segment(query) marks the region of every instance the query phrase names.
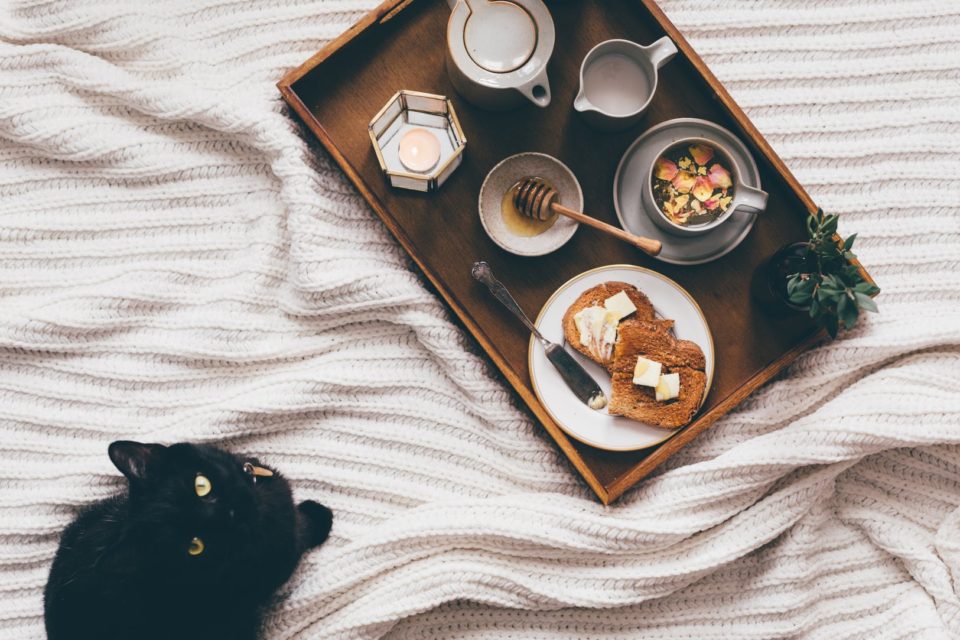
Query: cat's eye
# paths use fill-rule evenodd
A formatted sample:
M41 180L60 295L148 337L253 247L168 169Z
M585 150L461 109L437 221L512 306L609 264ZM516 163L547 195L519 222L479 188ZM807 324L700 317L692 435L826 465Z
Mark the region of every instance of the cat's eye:
M205 550L205 546L202 540L198 537L193 537L188 547L188 551L189 555L194 556L198 556L202 554Z
M207 477L201 474L197 474L194 485L195 491L197 496L202 497L207 496L212 490L212 483Z

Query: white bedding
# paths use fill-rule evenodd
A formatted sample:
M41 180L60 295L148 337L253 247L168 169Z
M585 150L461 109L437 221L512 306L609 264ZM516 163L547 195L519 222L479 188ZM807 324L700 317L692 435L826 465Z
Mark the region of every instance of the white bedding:
M337 512L333 538L306 559L268 623L265 638L830 638L946 638L960 635L960 287L960 3L955 0L663 0L664 7L823 208L842 214L841 233L860 232L859 253L883 289L880 311L843 339L807 354L614 507L600 506L424 286L385 229L326 156L310 150L278 99L275 80L359 18L372 1L251 0L5 0L0 12L0 640L43 638L41 593L59 533L79 505L115 492L120 482L105 453L111 439L204 440L263 455L292 477L299 497L320 499Z

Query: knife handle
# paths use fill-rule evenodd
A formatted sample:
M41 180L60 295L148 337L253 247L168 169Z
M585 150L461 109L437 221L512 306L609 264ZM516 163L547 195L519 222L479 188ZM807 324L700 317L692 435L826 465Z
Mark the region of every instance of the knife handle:
M491 293L529 329L539 340L543 341L544 339L535 326L530 320L506 288L493 274L492 270L485 261L474 262L471 273L474 278L487 286Z
M486 285L494 296L524 324L543 345L546 355L567 385L580 401L588 405L591 409L598 410L607 405L607 399L597 383L569 353L561 346L545 339L529 319L506 288L495 278L489 265L485 261L474 262L471 273L474 278Z

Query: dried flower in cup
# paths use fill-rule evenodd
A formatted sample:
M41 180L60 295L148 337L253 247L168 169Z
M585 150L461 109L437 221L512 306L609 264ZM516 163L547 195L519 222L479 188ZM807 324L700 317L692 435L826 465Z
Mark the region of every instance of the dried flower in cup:
M679 225L697 225L711 223L726 212L733 199L733 183L729 169L711 146L704 144L682 144L670 149L655 162L652 181L653 193L656 204L669 220Z

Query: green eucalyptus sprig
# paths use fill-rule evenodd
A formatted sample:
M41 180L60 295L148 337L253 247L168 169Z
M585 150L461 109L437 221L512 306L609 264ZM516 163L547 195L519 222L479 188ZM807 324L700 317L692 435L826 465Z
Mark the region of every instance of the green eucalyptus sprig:
M840 244L834 238L838 224L838 215L825 215L821 209L807 218L809 238L803 251L799 252L788 265L787 295L790 303L802 308L809 308L809 315L835 339L841 325L848 330L854 326L862 310L877 312L879 308L871 296L876 295L881 290L863 278L859 269L852 262L857 256L851 251L857 234L852 235Z

